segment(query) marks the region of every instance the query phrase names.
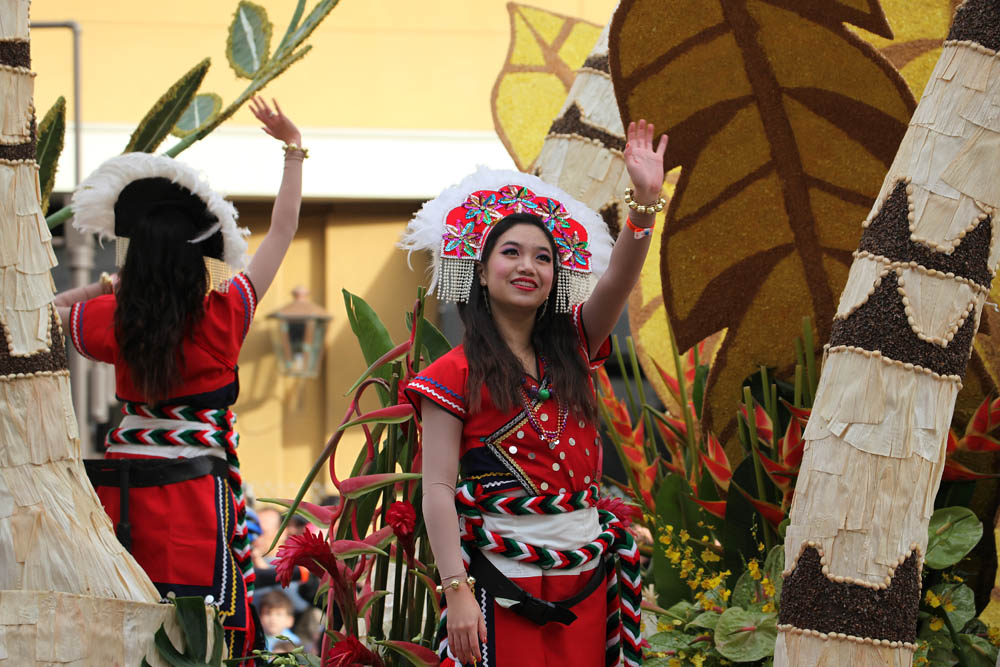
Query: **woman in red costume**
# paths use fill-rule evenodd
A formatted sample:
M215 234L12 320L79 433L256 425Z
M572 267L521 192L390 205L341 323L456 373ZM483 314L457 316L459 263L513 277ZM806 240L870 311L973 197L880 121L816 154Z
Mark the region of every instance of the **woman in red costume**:
M275 106L255 98L250 107L266 133L284 143L284 171L268 232L247 266L245 231L236 226L236 210L184 164L163 156L131 153L108 160L80 185L73 199L74 223L79 229L118 239L121 268L117 285L105 277L100 284L63 292L55 303L75 347L84 357L115 365L117 397L124 403L122 424L107 435L105 462L88 466L88 473L121 539L163 595L199 595L218 607L230 658L245 657L260 642L251 604L253 580L232 410L239 392L238 357L258 302L270 285L296 232L301 198L302 161L306 156L297 127Z
M432 249L435 254L435 285L440 298L457 301L465 329L463 344L427 367L407 386L407 395L421 413L423 433L423 510L446 601L440 645L443 663L508 667L555 665L597 666L641 663L638 606L641 599L637 549L618 518L600 501L601 451L595 394L589 375L609 355L609 336L641 271L663 183L666 136L653 148L654 127L642 121L629 125L625 161L636 191L625 194L631 217L611 251L606 226L596 214L553 187L525 173L480 171L424 206L411 223L403 247ZM594 287L589 280L606 268Z

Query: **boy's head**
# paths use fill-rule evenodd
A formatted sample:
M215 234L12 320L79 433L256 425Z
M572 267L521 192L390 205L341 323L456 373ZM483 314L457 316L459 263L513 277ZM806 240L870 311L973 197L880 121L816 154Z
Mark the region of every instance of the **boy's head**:
M293 604L286 594L280 591L272 591L263 596L260 602L260 620L265 635L271 637L281 634L291 629L294 623Z

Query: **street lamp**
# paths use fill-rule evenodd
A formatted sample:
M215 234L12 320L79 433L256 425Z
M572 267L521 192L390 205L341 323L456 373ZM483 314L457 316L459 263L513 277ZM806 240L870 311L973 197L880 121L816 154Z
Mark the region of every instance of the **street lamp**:
M309 290L301 285L292 290L293 301L267 317L277 320L279 325L274 337L275 353L279 361L279 369L282 374L294 377L315 378L318 374L323 351L326 328L332 316L320 306L309 300Z

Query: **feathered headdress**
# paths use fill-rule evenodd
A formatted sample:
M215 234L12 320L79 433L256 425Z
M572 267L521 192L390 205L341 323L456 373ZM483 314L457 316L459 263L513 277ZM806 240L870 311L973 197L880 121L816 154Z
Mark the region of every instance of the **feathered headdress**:
M399 245L407 251L428 250L433 254L433 273L430 288L443 301L467 302L471 290L476 262L480 261L484 242L498 221L512 213L530 213L539 216L555 238L560 265L560 274L556 299L556 311L567 312L572 305L583 302L589 295L598 277L606 271L612 248L612 240L605 222L599 215L558 188L532 175L519 172L481 168L457 185L448 188L437 197L425 203L410 222Z
M232 273L246 268L247 230L236 225L237 212L234 206L213 190L190 166L169 157L138 152L125 154L107 160L78 186L70 202L74 213L73 224L78 230L95 233L102 239L117 239L118 265L123 265L132 226L152 207L167 203L186 209L200 232L188 242L201 245L210 273L213 288L223 285Z

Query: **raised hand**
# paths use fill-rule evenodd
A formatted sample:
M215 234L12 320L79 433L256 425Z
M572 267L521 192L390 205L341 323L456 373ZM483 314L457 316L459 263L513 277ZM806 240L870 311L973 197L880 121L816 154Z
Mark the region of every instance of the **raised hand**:
M250 100L249 106L252 113L264 126L262 130L271 136L287 144L301 145L301 133L295 125L281 110L276 100L272 99L274 110L261 97L257 96Z
M663 134L656 149L653 149L654 125L641 119L637 122L630 122L627 131L627 142L624 154L626 167L635 189L635 200L643 205L659 198L665 176L664 169L664 158L669 136Z

